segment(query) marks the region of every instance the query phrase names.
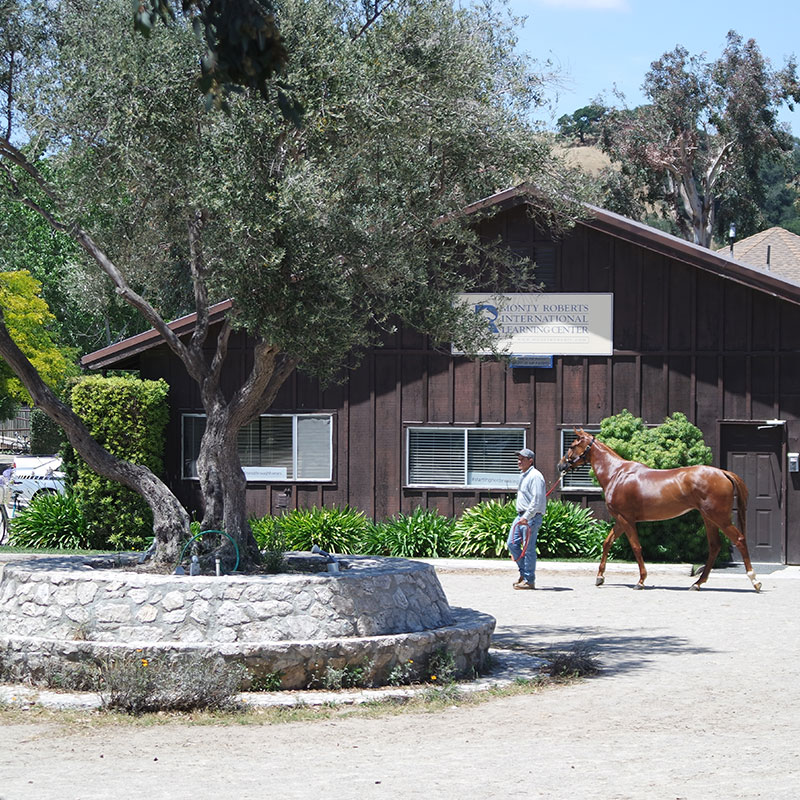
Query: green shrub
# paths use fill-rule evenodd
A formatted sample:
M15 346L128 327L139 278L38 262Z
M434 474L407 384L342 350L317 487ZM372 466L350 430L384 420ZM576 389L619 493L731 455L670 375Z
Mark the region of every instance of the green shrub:
M262 566L267 573L279 573L283 566L285 553L288 549L287 540L282 527L278 524L278 518L268 516L261 518L250 519L250 526L262 556Z
M128 656L111 661L102 670L103 689L100 694L103 709L117 710L134 715L163 711L229 710L237 708L238 703L236 696L249 675L243 666L230 664L215 664L211 669L207 658L194 657L175 664L164 658L149 658L144 652L139 656Z
M275 531L276 523L278 518L267 514L266 516L257 518L251 518L249 522L253 535L260 549L266 549L272 542Z
M689 421L684 414L677 412L666 418L662 424L654 428L647 428L641 419L635 417L626 409L619 414L603 420L598 438L625 458L639 461L653 468L664 469L700 464L711 464L712 451L705 445L701 431ZM705 562L708 553L707 538L701 516L696 510L674 519L664 521L638 523L637 529L644 560L695 563ZM621 534L611 552L624 558L633 559L633 554L626 536ZM724 562L730 559L730 542L723 535L719 561Z
M590 509L582 507L573 502L557 500L548 502L541 527L537 537L537 554L546 558L598 558L602 550L602 544L609 530L609 524L596 519Z
M391 686L401 686L419 683L421 679L420 675L421 669L419 665L415 663L412 658L404 662L396 664L391 670L387 678L387 684Z
M17 514L11 521L10 545L21 547L73 550L78 549L92 549L97 547L97 542L93 540L81 510L72 493L62 494L47 492L36 495L28 507Z
M537 537L537 554L546 558L598 558L604 541L609 529L609 524L595 518L590 510L566 501L550 501L547 505L542 524ZM507 545L508 531L516 516L515 502L502 503L493 500L483 502L465 511L455 525L451 542L451 553L458 557L502 557L508 555Z
M285 542L285 549L289 551L309 551L314 544L330 553L341 554L358 552L360 545L372 524L366 517L364 512L347 507L341 508L335 507L327 508L297 509L277 517L266 517L251 521L254 535L260 548L266 547L275 530L279 530Z
M165 381L144 381L128 377L103 378L94 376L82 379L72 387L70 399L73 409L84 422L95 440L114 455L147 467L157 475L163 472L164 433L168 418L167 398L168 387ZM152 513L143 498L132 490L98 475L79 457L67 449L67 461L74 461L76 476L74 483L75 496L82 510L92 539L114 549L144 549L152 538Z
M446 686L455 682L456 675L455 658L446 648L440 648L429 656L426 667L426 681L431 682L438 686Z
M450 541L455 521L434 510L418 508L410 515L400 514L382 523L377 524L368 528L360 550L368 554L409 558L420 557L434 558L450 556Z
M625 408L618 414L602 420L598 438L624 458L638 461L654 468L663 469L702 464L712 464L712 451L704 444L702 431L690 422L682 412L676 412L669 416L658 427L648 428L640 418L635 417Z
M346 664L341 667L335 667L331 665L327 665L323 673L314 675L311 680L308 688L314 689L321 688L331 691L360 687L365 687L373 665L367 660L360 664Z
M451 554L456 557L481 558L503 557L508 555L506 544L509 528L516 516L515 502L504 503L494 500L484 501L473 507L465 510L454 526L451 542Z

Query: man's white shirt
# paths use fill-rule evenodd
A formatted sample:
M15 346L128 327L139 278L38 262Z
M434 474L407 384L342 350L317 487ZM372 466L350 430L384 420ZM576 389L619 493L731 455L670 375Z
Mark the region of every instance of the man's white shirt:
M531 520L537 514L544 514L546 506L546 489L544 477L535 467L532 466L521 475L519 483L516 504L517 513L524 519Z

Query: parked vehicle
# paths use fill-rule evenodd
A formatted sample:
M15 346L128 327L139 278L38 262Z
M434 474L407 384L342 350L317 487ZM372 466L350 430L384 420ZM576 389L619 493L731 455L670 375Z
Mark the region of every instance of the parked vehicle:
M62 460L57 456L17 456L11 465L4 469L0 478L0 544L5 543L8 537L9 520L30 504L34 497L44 493L64 493L66 489L66 474L61 470Z

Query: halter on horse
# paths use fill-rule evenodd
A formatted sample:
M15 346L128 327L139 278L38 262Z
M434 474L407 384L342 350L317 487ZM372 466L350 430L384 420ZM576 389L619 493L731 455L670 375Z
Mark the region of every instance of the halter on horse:
M694 509L699 511L705 524L709 548L708 559L700 576L691 588L699 589L707 580L713 564L721 548L720 529L741 552L747 574L757 592L761 589L750 560L745 535L745 518L748 493L744 482L735 473L709 466L690 466L673 469L651 469L638 462L625 460L610 448L582 429L575 429L576 438L557 466L561 473L584 463L591 466L604 492L607 509L616 522L604 542L596 583L602 586L609 548L623 531L628 539L639 567L640 579L636 588L643 589L647 572L644 564L636 526L638 522L672 519ZM734 497L738 496L738 519L741 530L731 523Z

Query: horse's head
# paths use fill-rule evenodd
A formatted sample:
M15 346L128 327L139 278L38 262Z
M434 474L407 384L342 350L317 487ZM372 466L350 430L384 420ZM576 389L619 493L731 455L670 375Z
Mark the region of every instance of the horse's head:
M594 435L588 433L581 429L577 428L574 430L576 438L570 446L567 452L558 463L558 470L560 473L584 464L590 463L590 452L595 440Z

